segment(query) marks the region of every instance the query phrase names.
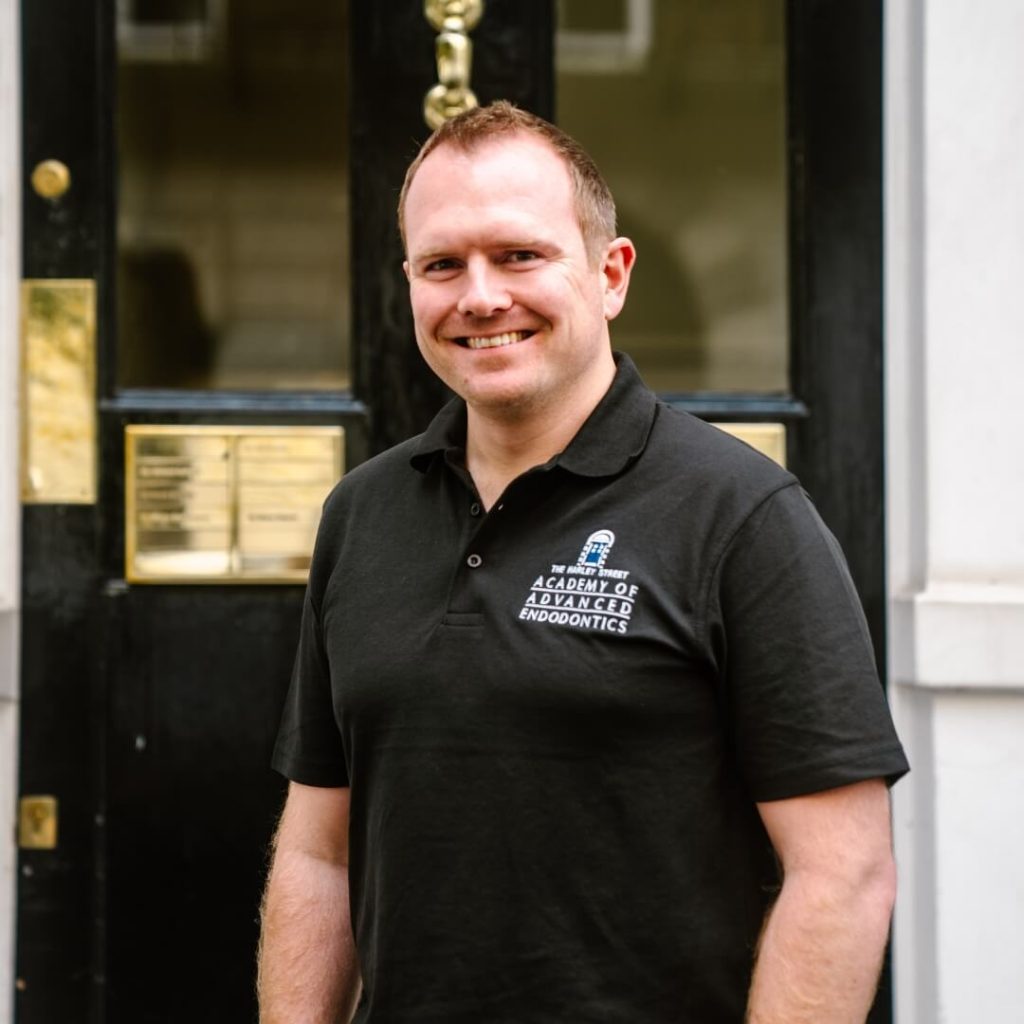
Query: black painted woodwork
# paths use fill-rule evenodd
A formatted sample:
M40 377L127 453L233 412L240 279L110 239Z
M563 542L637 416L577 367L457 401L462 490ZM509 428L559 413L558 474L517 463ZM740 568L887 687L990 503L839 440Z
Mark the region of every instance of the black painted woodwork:
M83 1021L95 988L93 875L97 868L93 814L98 750L103 728L94 697L97 686L95 516L91 508L49 506L26 508L23 520L22 671L19 793L52 794L59 797L59 847L54 851L19 850L16 972L26 989L16 991L17 1021Z
M872 634L880 677L886 680L883 359L882 30L882 0L846 3L841 0L789 0L787 15L791 277L791 363L794 394L806 403L810 415L791 424L790 463L845 551ZM891 958L887 956L879 991L868 1024L889 1024L892 1019Z
M423 429L449 393L424 366L415 345L405 279L401 267L403 251L395 220L397 202L406 167L429 134L421 114L423 96L437 79L433 47L435 34L423 16L421 3L405 0L401 3L351 5L353 51L352 60L352 253L357 397L370 397L370 450L377 452ZM549 118L554 110L553 0L488 0L484 16L472 34L474 49L472 84L481 104L503 97Z
M15 995L18 1021L85 1021L97 983L93 876L96 872L94 815L98 748L102 741L101 713L97 707L97 509L90 506L25 506L22 521L22 563L21 712L19 794L55 794L60 800L59 847L54 851L19 851L16 970L21 983ZM101 234L99 192L101 173L96 144L97 56L94 45L96 12L91 5L68 0L26 0L21 11L22 39L23 277L95 277ZM71 169L72 187L62 198L47 201L35 195L27 181L34 165L45 158L59 158ZM57 73L54 66L54 53L76 55Z
M882 344L882 12L879 0L855 4L794 0L790 14L790 117L792 358L795 394L807 403L811 415L796 425L793 456L798 473L845 549L865 605L880 663L884 666L884 542Z
M445 396L415 352L393 212L404 166L426 133L420 114L423 95L435 80L432 32L417 0L353 7L351 82L355 386L352 394L120 390L116 389L116 185L114 4L108 0L24 0L24 276L87 277L97 280L100 491L96 506L28 506L23 517L22 743L19 791L58 795L62 832L58 850L22 852L18 901L17 1018L22 1024L254 1020L253 963L266 848L285 786L269 769L270 751L291 665L303 594L297 586L131 586L124 581L124 427L130 423L343 424L347 466L425 424ZM545 0L524 11L510 0L493 0L478 31L474 83L482 99L503 95L550 114L552 86L552 6ZM72 170L72 189L56 202L38 199L26 183L36 161L62 158Z
M99 291L100 497L96 506L26 506L23 518L23 605L20 793L53 793L60 798L61 834L57 851L23 851L19 857L17 1018L21 1024L253 1020L252 963L265 848L284 788L267 765L297 630L302 588L291 586L128 586L123 579L123 427L130 423L220 423L345 424L349 466L422 428L446 395L415 351L394 211L405 167L424 137L421 98L434 81L433 36L418 0L351 5L350 62L354 386L352 394L224 393L115 389L115 87L112 0L22 0L25 277L95 277ZM670 402L711 420L783 420L789 427L789 459L846 550L884 666L881 327L881 2L788 0L792 395L668 395ZM474 37L473 85L483 103L502 96L550 117L554 109L553 38L554 0L489 0ZM60 200L42 201L27 186L31 167L48 156L63 159L72 170L73 188ZM887 987L871 1016L873 1024L892 1020Z

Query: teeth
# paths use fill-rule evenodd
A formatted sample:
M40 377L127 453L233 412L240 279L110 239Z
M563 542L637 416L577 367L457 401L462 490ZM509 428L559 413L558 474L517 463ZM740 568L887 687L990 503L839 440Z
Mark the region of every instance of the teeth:
M489 337L470 337L466 338L467 347L474 349L480 349L506 346L521 341L529 335L529 331L515 331Z

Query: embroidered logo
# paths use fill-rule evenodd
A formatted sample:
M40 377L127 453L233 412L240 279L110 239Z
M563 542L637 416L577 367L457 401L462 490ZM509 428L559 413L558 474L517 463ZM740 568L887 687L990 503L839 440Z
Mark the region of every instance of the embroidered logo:
M609 530L600 530L590 535L577 560L577 566L595 566L599 569L604 567L611 549L615 541L615 534Z
M549 574L536 576L518 617L521 621L544 623L592 632L604 632L622 635L627 633L640 587L628 582L629 570L605 567L616 538L612 531L603 528L590 534L580 551L575 564L551 564Z

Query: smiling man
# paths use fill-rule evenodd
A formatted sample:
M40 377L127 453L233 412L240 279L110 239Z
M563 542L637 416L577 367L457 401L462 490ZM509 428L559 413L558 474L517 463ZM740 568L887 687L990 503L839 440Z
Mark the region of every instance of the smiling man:
M558 1024L581 1021L615 1024L835 1024L864 1021L876 985L895 891L886 784L907 770L879 685L864 621L839 550L793 477L741 443L656 401L626 356L613 356L608 326L623 307L635 258L632 243L616 235L613 199L588 155L554 126L501 102L461 116L434 133L408 171L399 209L417 343L426 362L457 395L424 433L348 473L326 504L306 599L300 645L273 763L290 781L264 904L259 994L264 1023L335 1022L352 1014L363 1024Z

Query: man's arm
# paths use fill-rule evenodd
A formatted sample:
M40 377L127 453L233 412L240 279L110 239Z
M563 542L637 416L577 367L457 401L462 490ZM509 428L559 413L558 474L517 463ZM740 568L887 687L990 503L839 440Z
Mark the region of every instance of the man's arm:
M292 783L275 839L272 864L262 906L262 930L259 957L258 988L261 1024L332 1024L349 1020L360 985L350 919L348 873L349 790L345 788L316 788Z
M749 1000L748 1022L759 1024L863 1024L875 993L895 895L896 875L892 852L888 794L884 781L875 779L811 795L759 804L758 808L783 867L783 886L762 934Z

